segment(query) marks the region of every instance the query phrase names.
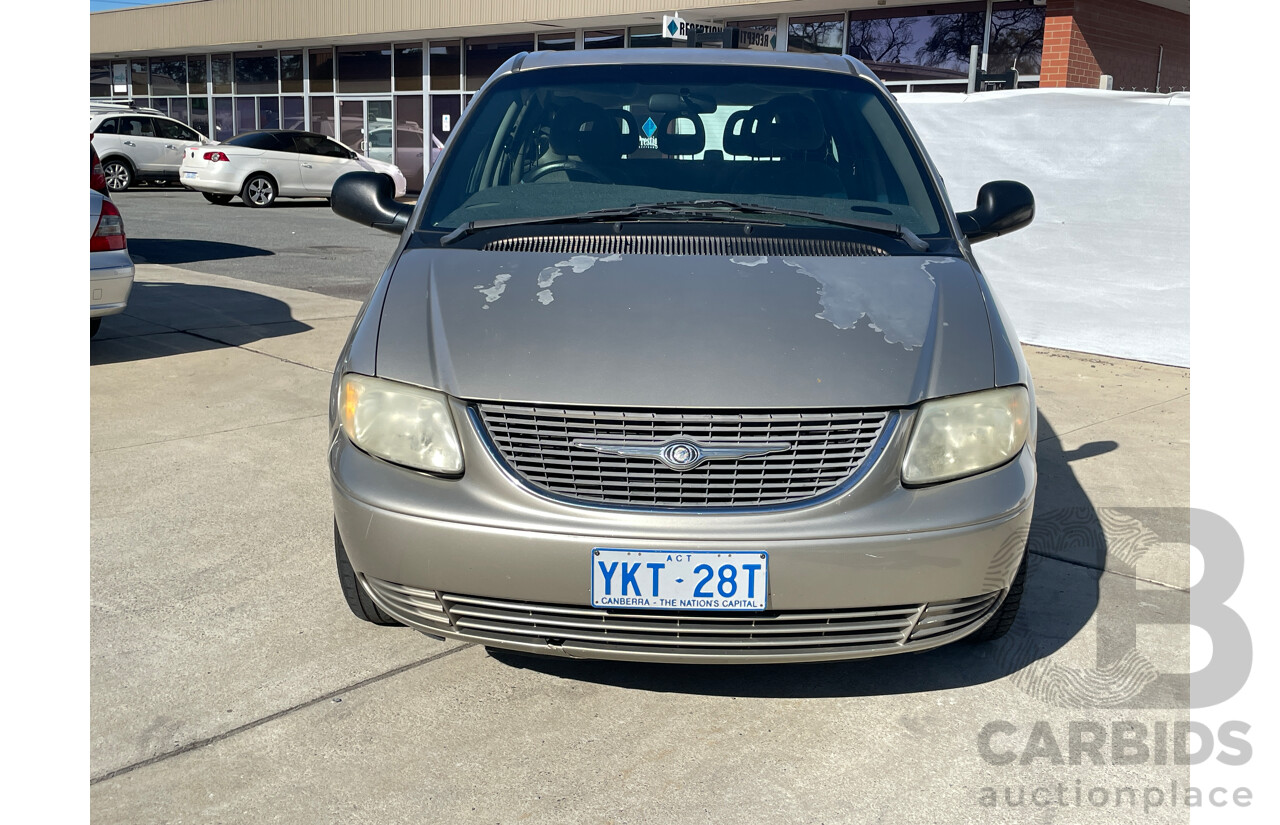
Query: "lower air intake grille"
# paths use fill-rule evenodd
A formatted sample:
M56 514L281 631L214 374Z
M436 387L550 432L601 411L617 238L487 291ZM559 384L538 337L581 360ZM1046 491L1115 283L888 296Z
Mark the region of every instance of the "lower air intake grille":
M894 652L932 646L954 637L986 620L999 600L999 591L957 600L882 607L736 613L661 611L621 611L460 595L420 590L366 576L365 583L378 605L398 620L424 630L450 632L484 644L547 645L582 651L633 655L637 658L697 659L701 658L738 659L768 658L772 660L838 658Z
M747 256L846 257L886 256L887 252L879 247L855 242L820 239L795 238L691 236L667 235L602 235L568 236L551 235L507 238L489 242L482 248L487 251L534 252L573 255L599 255L622 254Z

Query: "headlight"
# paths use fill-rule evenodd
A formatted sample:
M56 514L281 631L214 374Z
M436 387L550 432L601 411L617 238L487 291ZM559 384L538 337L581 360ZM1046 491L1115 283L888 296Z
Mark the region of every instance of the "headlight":
M357 447L373 455L394 463L437 474L458 475L464 470L460 443L445 394L431 390L356 374L345 374L340 389L340 416L344 432Z
M918 485L954 479L984 471L1006 462L1022 449L1028 435L1030 411L1028 393L1024 386L1012 386L930 401L920 407L903 466L903 481L907 484Z

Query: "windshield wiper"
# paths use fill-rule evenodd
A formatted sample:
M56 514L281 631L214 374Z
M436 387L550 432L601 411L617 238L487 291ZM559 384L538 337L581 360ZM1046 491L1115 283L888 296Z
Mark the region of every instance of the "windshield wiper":
M725 209L746 214L755 214L802 217L820 222L874 232L900 238L915 251L924 252L929 251L929 244L908 228L900 224L883 222L841 218L822 213L738 202L725 199L701 199L690 201L679 201L638 204L631 208L678 212L693 209L702 214L704 209Z
M479 231L492 228L563 223L591 223L633 218L678 215L706 221L761 224L781 227L782 223L747 219L719 213L689 209L680 205L654 204L637 204L632 206L588 211L579 213L518 219L494 219L470 221L459 226L440 239L441 246L447 246L462 238Z

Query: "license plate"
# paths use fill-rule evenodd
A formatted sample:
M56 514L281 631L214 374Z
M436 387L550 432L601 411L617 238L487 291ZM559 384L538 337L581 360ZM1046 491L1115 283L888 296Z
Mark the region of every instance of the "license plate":
M592 605L596 607L709 611L758 611L766 608L768 588L768 554L759 552L664 551L644 551L597 548L592 551Z
M183 172L183 176L185 179L189 179L197 177L198 172L191 171Z

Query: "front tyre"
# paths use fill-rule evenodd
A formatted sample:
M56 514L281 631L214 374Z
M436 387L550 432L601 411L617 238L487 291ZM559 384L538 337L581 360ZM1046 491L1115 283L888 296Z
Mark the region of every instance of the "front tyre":
M97 335L100 328L102 320L101 317L95 317L90 319L91 325L91 338Z
M258 208L268 207L274 203L278 193L276 183L268 175L256 174L247 179L242 189L241 196L243 201L251 207Z
M233 198L232 195L202 192L203 197L210 203L218 205L225 205L231 202Z
M334 527L334 538L335 552L339 581L345 599L349 608L354 615L364 621L381 626L401 626L401 623L384 613L371 599L359 582L347 555L335 520Z
M968 642L979 643L994 641L1006 635L1011 628L1016 618L1024 590L1029 553L1025 552L1009 591L999 609L975 632L966 638Z

